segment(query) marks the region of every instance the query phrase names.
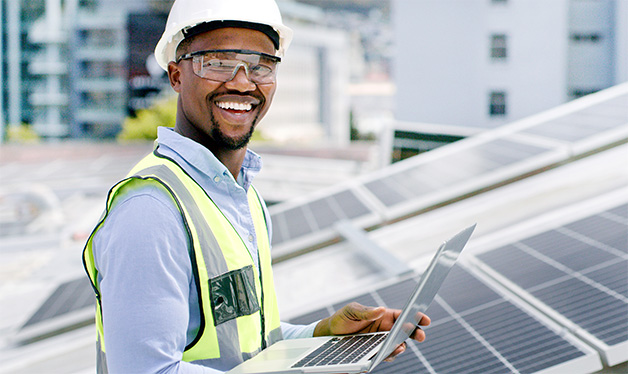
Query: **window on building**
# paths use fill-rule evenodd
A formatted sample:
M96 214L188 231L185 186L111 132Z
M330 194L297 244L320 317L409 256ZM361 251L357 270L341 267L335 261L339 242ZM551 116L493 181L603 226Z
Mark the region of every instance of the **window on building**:
M590 43L595 43L600 41L602 36L596 33L572 33L570 37L573 41L577 42Z
M494 91L490 93L489 113L491 117L500 116L505 116L507 113L507 96L506 92L502 91Z
M507 58L507 36L504 34L495 34L491 36L491 58L494 60L503 60Z
M600 91L600 89L594 89L588 88L586 89L572 89L570 93L571 99L575 99L594 93Z

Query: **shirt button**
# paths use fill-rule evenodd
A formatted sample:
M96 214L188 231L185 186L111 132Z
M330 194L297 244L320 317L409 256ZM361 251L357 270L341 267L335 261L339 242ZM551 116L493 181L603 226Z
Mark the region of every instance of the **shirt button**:
M253 242L254 240L253 234L252 236L251 233L248 237L249 242Z
M215 176L213 180L214 180L215 183L219 183L221 179L220 176Z

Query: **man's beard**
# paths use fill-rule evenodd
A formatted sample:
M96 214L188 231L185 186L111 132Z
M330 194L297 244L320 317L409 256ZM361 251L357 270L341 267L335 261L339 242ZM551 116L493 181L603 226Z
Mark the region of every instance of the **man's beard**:
M258 116L256 116L252 124L248 133L238 138L230 138L226 136L219 128L214 119L213 114L211 114L210 120L213 125L211 131L211 137L215 145L221 148L232 150L238 150L247 146L250 141L255 130L256 125L258 121Z

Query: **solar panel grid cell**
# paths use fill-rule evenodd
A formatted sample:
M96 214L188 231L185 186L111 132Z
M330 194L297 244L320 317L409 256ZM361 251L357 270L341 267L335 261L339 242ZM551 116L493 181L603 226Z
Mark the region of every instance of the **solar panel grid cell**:
M285 217L283 213L279 213L271 215L272 225L272 236L271 240L273 244L278 244L288 240L288 230L287 225L285 221Z
M365 184L366 189L372 193L383 205L388 207L396 205L407 200L402 193L398 191L396 186L388 179L382 179L380 180L376 180Z
M566 141L574 142L581 141L589 137L594 136L604 131L624 125L628 122L628 111L625 110L628 106L628 97L624 95L583 109L575 113L528 128L524 132L535 134Z
M628 219L628 204L624 204L612 209L611 209L604 213L600 214L600 215L605 217L606 218L614 219L621 218Z
M481 145L475 146L477 147L467 149L463 152L458 152L434 164L438 167L454 169L461 179L491 171L496 169L502 165L500 159L482 157L483 154L477 152L477 148L482 146Z
M492 160L498 162L502 165L509 165L546 152L548 149L544 147L514 141L506 139L498 139L484 144L480 147L475 148L479 157Z
M602 249L619 256L627 251L628 245L628 222L622 223L596 215L573 223L565 226L564 230L570 230L570 234L575 237L586 242L588 244ZM601 247L599 243L603 244Z
M411 278L412 279L407 279L400 282L377 290L376 292L380 299L384 302L387 307L400 309L404 307L406 301L411 294L417 282L415 279Z
M628 325L628 309L625 305L615 310L604 314L604 324L600 325L595 331L598 338L610 346L628 341L628 330L624 327Z
M420 183L409 175L408 173L403 172L391 175L390 179L395 188L401 196L405 197L407 201L422 195L428 192L428 190L426 186Z
M336 211L333 209L332 204L335 204L328 198L322 199L311 202L308 207L316 221L317 226L321 229L327 228L331 226L338 221L339 217ZM346 217L340 216L343 220Z
M452 164L448 164L448 167L444 168L442 166L451 155L428 163L421 164L407 172L415 178L419 177L419 180L428 180L432 187L431 191L440 188L447 187L460 180L460 175L459 171L452 168Z
M628 122L628 112L625 110L628 106L628 98L625 96L614 99L607 101L591 107L584 109L580 112L591 115L610 117L623 119Z
M372 211L356 196L354 192L347 190L333 195L333 199L342 212L350 219L354 219L368 214Z
M598 269L589 271L585 273L586 276L596 282L614 291L625 298L628 298L628 261L619 259L616 260L616 261Z
M495 302L501 298L496 292L486 286L459 266L455 266L451 271L448 277L439 291L438 295L444 299L454 311L460 314L473 309Z
M283 213L285 221L287 225L288 231L288 238L290 239L299 237L312 232L312 228L309 223L307 219L301 205L292 209L287 210Z

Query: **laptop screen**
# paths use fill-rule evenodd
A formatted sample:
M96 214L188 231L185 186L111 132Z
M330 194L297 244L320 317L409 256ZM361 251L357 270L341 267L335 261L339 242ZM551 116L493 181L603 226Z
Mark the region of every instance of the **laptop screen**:
M371 366L377 365L391 354L397 346L409 338L414 332L422 315L428 308L457 259L460 253L469 239L476 225L475 224L463 230L441 245L425 271L422 275L412 295L409 299L400 316L391 330L390 335L372 362Z

